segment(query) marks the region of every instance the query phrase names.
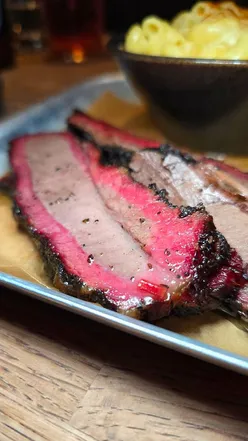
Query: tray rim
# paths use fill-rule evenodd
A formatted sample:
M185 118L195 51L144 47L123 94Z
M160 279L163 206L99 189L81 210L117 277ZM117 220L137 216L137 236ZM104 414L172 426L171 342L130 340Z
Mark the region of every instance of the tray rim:
M158 326L137 320L103 308L99 306L62 293L53 288L45 288L44 286L15 277L0 271L0 285L10 288L37 299L54 305L93 320L155 343L219 366L248 376L248 357L243 357L229 351L224 350L214 346L203 343L197 340L166 329ZM0 124L0 132L3 127L6 133L10 132L14 125L20 126L24 118L33 117L45 110L47 106L54 106L62 100L73 95L79 90L82 92L82 88L92 87L96 84L108 85L112 82L126 81L122 73L106 73L99 76L95 76L70 88L63 92L50 97L42 102L30 107L26 110L16 113L12 116L1 121Z
M16 277L10 275L6 273L0 272L0 285L13 289L34 298L72 312L87 318L112 327L160 345L211 363L237 372L248 376L248 358L237 355L231 352L201 342L197 340L149 323L144 322L118 313L86 301L73 297L51 288L47 288L41 285Z

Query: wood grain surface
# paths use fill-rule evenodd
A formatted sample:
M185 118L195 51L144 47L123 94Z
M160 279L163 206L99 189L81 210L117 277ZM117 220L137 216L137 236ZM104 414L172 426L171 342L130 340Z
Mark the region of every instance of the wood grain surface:
M248 381L245 377L141 340L5 289L0 287L0 441L153 441L171 440L190 441L211 441L248 440ZM46 64L37 59L23 60L17 68L4 74L5 92L5 116L11 114L62 90L92 75L115 70L116 66L109 60L96 61L83 66L66 66Z

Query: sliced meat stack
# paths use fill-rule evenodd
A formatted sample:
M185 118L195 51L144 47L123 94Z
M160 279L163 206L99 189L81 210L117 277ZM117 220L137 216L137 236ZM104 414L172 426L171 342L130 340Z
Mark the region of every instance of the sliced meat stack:
M215 278L218 288L221 278L224 285L229 292L224 303L226 308L230 308L230 312L240 315L243 319L248 319L248 297L247 278L248 250L248 219L247 215L248 209L247 197L248 189L248 175L222 162L206 158L195 158L187 153L178 150L168 145L162 145L156 148L156 143L152 146L146 146L146 140L139 139L133 139L131 150L125 140L126 134L119 131L114 143L110 126L103 123L96 122L86 115L78 111L69 118L69 128L82 139L89 139L87 130L90 126L90 139L101 152L100 162L106 166L125 167L131 179L153 190L155 194L162 195L169 205L182 206L181 211L187 213L194 207L203 204L208 212L212 215L217 229L222 233L232 248L229 264L233 269L231 277L229 270L220 272ZM238 281L234 282L233 273L239 274L243 271L243 277ZM214 282L208 282L208 294L210 285L214 294ZM232 292L229 288L233 285ZM92 128L95 123L94 131Z
M106 151L109 160L111 156L110 148L103 149L104 154L91 143L79 143L70 133L54 133L25 136L13 141L10 153L10 159L15 178L8 181L13 187L14 210L16 218L34 240L46 264L47 271L57 288L72 295L97 303L122 313L144 319L153 320L174 313L196 312L216 308L223 298L229 297L244 280L242 263L239 257L228 245L224 237L216 230L211 217L201 205L194 207L179 207L168 202L164 191L155 190L135 181L130 170L122 166L106 163ZM113 155L118 160L118 148Z
M71 131L76 135L85 140L95 144L103 145L120 146L124 147L129 150L134 151L145 148L159 148L160 144L155 141L141 138L130 134L112 126L108 124L103 121L94 119L90 117L85 113L79 110L75 110L74 112L68 120L68 125Z

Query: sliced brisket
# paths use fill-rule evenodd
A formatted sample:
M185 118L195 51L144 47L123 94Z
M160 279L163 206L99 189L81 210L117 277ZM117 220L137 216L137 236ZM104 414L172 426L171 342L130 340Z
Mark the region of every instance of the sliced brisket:
M188 235L199 221L199 213L206 213L202 205L195 207L174 206L167 201L168 194L151 186L152 194L145 188L133 182L133 171L129 170L128 174L124 169L114 165L106 166L105 149L99 152L93 147L83 144L89 157L89 168L94 181L106 204L117 219L135 238L141 242L143 249L147 252L162 266L172 262L175 267L181 267L182 271L177 276L183 279L184 275L190 273L186 266L182 267L182 256L192 255L192 244ZM204 296L207 304L211 295L219 299L232 291L236 291L236 287L244 284L242 265L242 260L233 250L227 264L221 267L220 271L211 276L211 272L213 267L223 255L223 248L226 244L222 236L218 235L216 254L212 255L213 262L208 255L208 274L201 273L201 265L199 261L194 270L195 274L194 281L191 285L191 292L198 296L202 306ZM131 223L140 217L141 225L137 227L137 222ZM169 250L169 257L164 254ZM216 238L208 238L208 240L216 240ZM146 232L143 238L142 231Z
M125 132L108 124L103 121L94 119L89 116L85 113L79 110L75 110L68 120L68 125L71 131L78 136L83 140L96 144L127 147L126 148L130 150L134 151L145 148L158 148L160 144L155 141L147 139L143 139L135 136L127 132Z
M242 171L223 162L224 161L219 161L209 158L204 158L203 156L199 162L204 163L204 165L209 167L210 172L212 172L218 178L219 182L224 182L225 186L236 193L238 189L239 194L243 196L248 197L248 173Z
M94 155L98 152L92 147L92 156L87 156L72 135L66 133L25 136L14 141L11 149L10 158L15 177L15 214L17 219L34 239L46 264L47 269L55 286L63 291L127 314L152 320L169 314L173 308L190 305L200 309L216 307L215 302L210 302L203 288L208 277L213 278L228 260L229 250L224 239L216 232L211 217L202 209L195 210L184 218L180 210L163 203L149 190L131 180L125 173L119 176L119 169L112 170L113 174L100 176L97 159ZM104 200L107 193L109 200L107 208L92 180L91 175L96 183L100 178L103 188ZM196 286L201 286L201 291L196 291ZM93 171L92 164L96 166Z
M162 302L162 294L157 296L150 293L145 293L137 287L141 278L146 279L155 285L161 283L163 279L161 272L154 264L154 272L149 272L149 258L131 237L110 216L89 176L84 155L78 144L70 134L50 134L24 137L14 141L11 153L11 162L16 178L16 186L15 201L17 207L15 211L25 225L28 231L38 240L41 251L48 261L49 271L53 273L54 284L66 291L70 291L77 295L103 303L123 312L133 308L146 307L149 303ZM167 292L163 300L167 302Z
M144 175L149 176L149 170L153 169L152 179L158 191L166 189L168 198L173 204L196 205L202 202L206 209L213 217L216 227L225 237L230 245L238 254L242 258L244 265L244 273L247 274L248 256L248 203L245 193L245 186L233 178L233 174L224 176L222 172L217 171L210 165L201 161L197 162L190 162L177 154L170 151L161 153L157 152L146 151L137 153L133 156L130 166L133 171L132 176L140 182L147 183L147 179ZM233 299L231 303L236 311L237 309L243 318L248 315L246 292L241 289L238 303ZM145 163L145 167L138 167L141 163ZM156 167L153 168L155 160L156 155Z
M155 178L154 180L159 190L165 188L168 190L170 202L192 205L203 203L207 210L213 217L216 227L225 237L230 245L238 254L242 258L244 266L244 273L247 274L248 262L248 208L246 180L242 180L234 178L234 173L230 174L217 169L212 163L202 161L189 163L184 158L170 152L162 156L160 167L156 169L160 179L164 177L163 183ZM234 298L230 305L234 311L238 311L242 318L248 317L248 304L247 289L241 289L236 304ZM146 159L146 164L147 170L153 160ZM144 153L147 158L154 155L150 152Z
M167 203L162 193L158 194L135 182L124 169L114 166L105 166L100 163L100 152L90 144L83 144L89 158L89 169L94 182L106 205L116 219L141 245L144 250L160 265L165 268L169 267L171 272L175 273L177 278L185 279L185 274L199 271L202 261L198 261L196 267L192 267L191 257L195 252L195 241L197 236L200 241L206 233L206 243L216 244L216 248L207 246L202 243L202 251L208 253L208 267L210 271L213 266L227 256L225 248L227 244L214 229L211 217L207 214L202 206L196 207L186 215L183 209ZM199 257L203 259L203 253ZM189 256L188 261L185 256Z
M101 163L119 166L125 166L134 180L153 189L158 194L163 194L171 204L194 207L202 202L209 213L213 216L216 227L226 238L231 246L236 250L236 257L243 260L243 272L246 279L248 259L248 243L247 234L248 220L247 213L248 209L247 192L248 183L247 174L218 161L205 158L198 160L186 153L167 145L154 149L147 148L144 143L144 150L137 149L128 153L128 145L120 140L125 138L125 133L116 141L115 146L119 144L119 148L111 149L111 126L108 127L109 138L104 136L104 143L101 142L100 129L93 133L95 143L102 152ZM233 308L239 311L242 316L248 315L247 305L248 301L246 289L239 289L239 301L235 303L238 287L233 292L232 302ZM77 118L73 116L69 119L71 127L76 128L78 133L83 127L83 138L87 140L87 127L82 116L79 112ZM223 280L223 275L214 281ZM93 128L92 118L87 117L88 122L90 119ZM242 279L241 285L246 282ZM143 145L141 139L139 146ZM229 275L225 280L230 280ZM233 272L239 273L238 269Z

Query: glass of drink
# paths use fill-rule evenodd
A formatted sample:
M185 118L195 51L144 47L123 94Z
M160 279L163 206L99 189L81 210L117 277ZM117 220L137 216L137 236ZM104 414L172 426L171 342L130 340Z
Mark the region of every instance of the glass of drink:
M50 54L54 58L62 59L66 62L81 63L89 56L100 55L103 51L103 0L42 0L45 21L48 32Z
M43 47L43 29L40 11L40 6L39 1L35 0L8 0L7 5L13 32L15 45L17 50L20 51L28 49L37 50L41 50Z

